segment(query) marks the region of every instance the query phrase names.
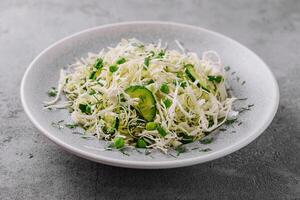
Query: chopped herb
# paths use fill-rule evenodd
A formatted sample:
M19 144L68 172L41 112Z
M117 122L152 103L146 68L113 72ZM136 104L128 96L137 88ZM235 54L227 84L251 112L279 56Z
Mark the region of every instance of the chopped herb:
M66 127L72 129L76 128L78 125L76 124L65 124Z
M223 128L218 129L221 131L227 131L227 129Z
M210 144L213 140L213 138L205 138L201 140L200 139L200 143L205 144Z
M80 135L84 135L84 133L79 132L75 131L71 133L73 134Z
M125 151L122 147L121 149L118 150L124 155L129 156L130 156L130 154L126 152Z
M243 123L241 122L239 122L238 125L239 126Z
M89 79L95 80L96 78L96 71L92 71L90 74Z
M240 84L243 85L247 82L245 81L244 81Z
M125 58L121 58L117 60L116 63L120 65L121 64L125 63L126 62Z
M93 138L89 136L84 135L80 137L83 139L93 139Z
M150 55L153 57L155 54L155 52L154 51L150 51Z
M89 105L85 104L79 104L79 109L80 109L82 113L89 114L91 114L91 107Z
M115 137L113 146L118 149L120 149L124 147L125 143L124 139L119 137L120 138L116 138Z
M148 67L149 67L150 61L150 57L146 57L144 60L144 65Z
M166 108L168 108L172 105L172 101L171 100L166 98L166 99L163 100L163 104L164 104Z
M53 122L50 124L54 127L59 128L57 129L62 129L63 127L64 126L60 123L64 122L64 120L60 120L57 122Z
M254 104L249 104L248 107L250 108L254 106Z
M225 125L229 125L234 123L234 121L235 123L237 119L228 119L225 121Z
M157 58L163 58L164 54L165 56L165 52L166 51L162 50L158 53Z
M94 63L93 67L97 69L101 69L103 66L103 60L101 58L97 58L95 63Z
M209 148L204 148L206 149L201 149L198 151L203 152L207 152L212 150Z
M177 153L177 157L178 156L182 153L184 153L188 151L186 147L182 145L180 145L175 148L175 149Z
M109 67L109 71L112 73L116 72L118 70L118 66L114 65L112 65Z
M91 89L91 92L90 90L89 95L93 95L97 92L95 90Z
M220 83L223 79L223 77L221 76L208 76L208 80L213 82Z
M224 67L225 71L229 71L230 70L230 66L226 66Z
M201 147L195 147L190 150L196 150L200 148Z
M157 128L158 133L163 137L167 135L167 132L159 125Z
M163 83L160 87L160 91L167 94L169 93L169 88L167 84L165 83Z
M147 155L151 154L151 151L147 149L145 151L145 155Z
M179 85L180 87L185 88L187 87L187 82L185 81L178 80L174 80L173 83L176 87L179 83Z
M144 84L148 85L154 83L154 80L153 81L152 79L148 81Z
M151 131L152 130L156 130L157 126L157 123L153 122L148 122L146 125L146 130Z
M238 98L237 100L243 101L249 99L247 98Z
M55 87L51 87L51 88L47 93L49 97L55 97L56 96L58 92Z

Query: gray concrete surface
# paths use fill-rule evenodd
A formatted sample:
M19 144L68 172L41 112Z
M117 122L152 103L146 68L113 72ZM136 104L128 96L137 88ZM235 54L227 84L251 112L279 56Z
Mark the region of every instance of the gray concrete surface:
M215 0L195 1L150 1L129 0L125 1L72 1L46 0L42 1L26 0L0 0L0 7L0 164L0 199L151 199L300 199L300 94L300 47L300 1L286 0L247 1L235 0L219 1ZM101 165L74 156L64 151L43 136L30 122L22 109L19 96L20 81L27 66L38 53L56 40L83 29L103 24L130 20L165 20L193 24L217 31L236 39L256 52L269 64L279 83L281 96L279 110L272 124L256 141L239 151L219 160L195 166L177 169L152 171L125 169Z

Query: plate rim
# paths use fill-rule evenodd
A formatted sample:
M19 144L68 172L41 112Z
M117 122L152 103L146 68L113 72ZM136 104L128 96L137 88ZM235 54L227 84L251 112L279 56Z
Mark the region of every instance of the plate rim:
M30 120L38 129L41 132L52 141L67 151L80 157L100 163L114 166L130 168L153 169L174 168L188 166L202 163L214 160L228 155L243 148L253 141L264 132L271 123L275 116L279 105L279 88L275 77L271 70L265 62L255 53L250 49L237 41L229 37L217 32L204 28L198 26L168 21L128 21L126 22L122 22L102 25L88 28L65 37L53 43L37 55L27 68L22 78L20 89L20 94L22 106ZM220 150L209 154L188 158L184 158L179 160L161 161L151 161L153 162L146 161L124 160L103 156L100 154L96 155L73 146L57 138L51 134L51 132L43 128L35 118L31 112L25 100L25 86L28 76L28 75L35 64L47 51L68 40L79 35L101 29L112 27L131 25L143 25L141 24L164 25L170 25L182 28L187 28L205 32L219 37L228 40L249 51L265 65L266 70L270 73L272 81L274 85L273 91L275 95L275 99L272 103L272 112L270 112L267 119L263 125L257 129L249 136L244 138L239 141Z

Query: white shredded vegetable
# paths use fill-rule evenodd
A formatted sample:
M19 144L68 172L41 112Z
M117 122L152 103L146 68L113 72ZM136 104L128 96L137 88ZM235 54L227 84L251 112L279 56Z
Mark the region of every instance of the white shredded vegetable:
M157 43L144 44L136 39L122 39L117 46L101 50L99 54L89 53L87 57L79 59L65 70L61 70L57 95L53 100L45 103L46 108L68 108L71 113L71 117L75 124L84 128L87 135L95 135L100 139L117 142L117 148L123 145L128 146L135 146L152 149L158 149L165 152L182 144L189 140L195 141L200 139L223 124L228 118L237 117L238 113L232 110L233 97L228 97L225 85L226 78L220 56L214 51L204 52L200 59L196 53L186 51L179 41L175 41L181 52L167 49L167 44L163 45L161 41ZM63 93L68 101L59 104L57 103Z

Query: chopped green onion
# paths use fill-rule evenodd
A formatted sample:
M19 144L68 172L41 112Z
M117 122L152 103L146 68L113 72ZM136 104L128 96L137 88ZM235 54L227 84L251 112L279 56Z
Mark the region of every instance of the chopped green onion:
M109 71L113 73L117 71L118 69L119 68L115 65L112 65L109 67Z
M169 99L164 99L163 102L166 108L168 108L172 105L172 101Z
M167 132L160 126L158 126L157 129L158 133L163 137L167 135Z
M97 58L96 61L93 66L94 68L99 69L103 67L103 60L101 58Z
M160 91L167 94L169 93L169 88L167 84L165 83L163 83L160 88Z
M146 57L144 60L144 65L148 67L149 67L150 61L150 57Z
M91 114L91 107L89 105L85 104L79 104L79 109L80 109L82 113L89 114Z
M221 76L208 76L208 80L213 82L213 81L217 83L220 83L223 79L223 77Z
M157 123L153 122L148 122L146 125L146 130L151 131L152 130L156 130L157 126Z
M125 63L126 62L125 58L121 58L117 60L116 63L120 65L121 64Z

